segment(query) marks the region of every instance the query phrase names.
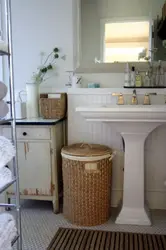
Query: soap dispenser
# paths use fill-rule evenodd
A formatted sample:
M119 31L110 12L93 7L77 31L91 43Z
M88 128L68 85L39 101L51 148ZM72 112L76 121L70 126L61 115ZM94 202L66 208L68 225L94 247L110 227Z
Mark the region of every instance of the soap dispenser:
M160 62L160 73L159 86L164 86L165 76L164 68L163 67L162 62Z
M129 87L131 84L131 76L130 69L128 61L126 64L125 73L125 80L124 85L125 87Z
M133 66L131 70L131 86L134 87L135 85L135 75L136 77L135 71L135 67Z
M141 87L142 85L142 78L140 73L138 72L140 71L137 71L135 77L135 86L137 87Z
M149 71L148 70L145 74L144 81L144 87L150 87L151 85L151 80L149 75Z

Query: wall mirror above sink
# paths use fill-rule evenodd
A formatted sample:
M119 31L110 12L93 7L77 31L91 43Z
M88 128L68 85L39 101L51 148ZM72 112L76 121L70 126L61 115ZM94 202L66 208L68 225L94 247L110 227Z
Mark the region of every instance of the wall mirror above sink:
M163 31L166 30L166 6L164 8L165 0L89 0L79 0L77 20L79 19L77 30L77 38L79 45L77 62L78 68L78 73L82 68L82 73L87 68L92 68L97 70L102 69L102 72L107 71L108 67L112 71L116 71L116 66L124 71L124 63L129 62L135 62L135 65L145 65L146 60L145 57L149 57L151 61L166 61L166 49L164 46L164 40L166 40L166 33ZM146 52L143 58L139 56L142 51Z

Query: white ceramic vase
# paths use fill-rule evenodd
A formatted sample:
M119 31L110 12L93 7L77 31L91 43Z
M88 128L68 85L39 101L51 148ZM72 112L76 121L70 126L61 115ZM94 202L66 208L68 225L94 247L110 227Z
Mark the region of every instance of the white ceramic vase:
M35 118L39 117L39 84L37 83L26 83L26 91L27 95L26 110L28 120L30 118Z

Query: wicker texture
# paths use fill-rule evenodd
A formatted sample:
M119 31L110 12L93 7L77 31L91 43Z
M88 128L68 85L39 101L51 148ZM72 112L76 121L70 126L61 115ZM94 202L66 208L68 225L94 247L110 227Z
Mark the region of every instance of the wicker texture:
M97 170L86 170L85 166L87 163L87 161L79 161L68 159L63 157L63 172L64 194L64 205L63 209L64 215L71 223L82 226L92 226L99 225L104 223L108 220L109 216L110 199L111 181L111 163L108 158L103 159L97 162Z
M95 156L101 156L109 154L111 154L111 149L108 147L103 145L97 144L92 144L79 143L75 144L71 144L73 145L63 147L62 152L63 153L67 155L76 156L88 157Z
M67 97L65 93L59 93L60 97L58 98L40 98L40 112L42 117L46 119L60 119L65 117L67 108Z

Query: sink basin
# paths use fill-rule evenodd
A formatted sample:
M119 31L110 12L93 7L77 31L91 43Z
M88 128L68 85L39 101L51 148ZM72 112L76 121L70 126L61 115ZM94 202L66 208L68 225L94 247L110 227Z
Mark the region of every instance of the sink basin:
M93 121L93 120L98 121L121 121L126 122L130 121L141 122L155 122L153 121L161 122L166 120L166 105L111 105L103 106L105 105L101 106L95 106L79 107L75 109L82 114L82 116L86 118L86 120Z
M115 105L109 105L107 106L97 105L95 106L76 107L76 111L78 112L88 121L99 122L103 122L109 124L114 130L119 132L122 136L125 142L125 153L124 174L124 178L123 199L121 211L116 220L117 224L149 225L151 225L151 221L149 213L146 205L144 201L145 200L144 191L144 146L145 141L149 133L159 126L166 122L166 105L150 105L146 106L142 105L121 105L123 106Z

